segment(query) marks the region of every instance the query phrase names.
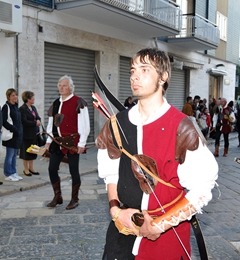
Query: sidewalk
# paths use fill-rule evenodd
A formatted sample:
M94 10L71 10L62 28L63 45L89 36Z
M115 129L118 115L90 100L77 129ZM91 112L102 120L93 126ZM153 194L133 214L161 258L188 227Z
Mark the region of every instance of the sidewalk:
M43 159L43 156L38 156L36 160L34 160L34 169L41 174L39 175L33 175L30 177L25 176L23 173L23 167L22 160L18 158L17 161L17 171L19 175L23 178L23 180L16 182L5 181L5 177L3 173L3 167L5 155L5 147L0 146L0 181L4 183L0 187L0 196L10 194L16 192L27 190L43 186L50 183L48 172L48 159ZM93 147L87 151L87 154L80 155L80 174L83 175L88 173L97 172L97 148ZM61 163L59 173L61 180L66 180L71 178L69 171L68 164Z
M48 159L43 159L43 157L39 156L37 158L34 162L34 166L35 170L41 174L38 176L34 176L28 177L23 174L23 167L21 159L17 159L17 168L18 174L24 179L18 182L13 182L5 181L5 177L3 173L3 166L5 155L5 147L0 146L0 181L3 182L3 185L0 185L0 196L9 194L20 191L36 188L50 183L48 172ZM83 175L89 173L97 172L97 148L93 147L87 151L87 154L80 155L80 174ZM61 180L65 180L70 179L70 175L68 165L64 163L61 163L60 168L59 175ZM237 138L238 132L234 132L229 135L229 140ZM215 139L208 138L209 146L214 146ZM223 141L223 138L220 140Z

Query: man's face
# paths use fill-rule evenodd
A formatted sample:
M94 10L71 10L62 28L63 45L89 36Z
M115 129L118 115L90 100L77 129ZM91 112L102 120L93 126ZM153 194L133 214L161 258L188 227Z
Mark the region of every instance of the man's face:
M133 95L134 96L141 100L149 97L159 92L159 87L160 89L160 93L162 93L162 87L160 87L160 83L159 76L156 70L151 64L148 59L149 58L144 59L148 62L146 63L142 63L140 62L140 58L138 57L134 62L132 66L130 71L131 75L130 78L131 88Z
M69 83L67 79L62 79L64 80L60 81L58 86L59 92L60 95L67 96L71 94L70 88L69 87Z
M223 99L221 99L220 103L222 107L226 107L225 106L227 102Z

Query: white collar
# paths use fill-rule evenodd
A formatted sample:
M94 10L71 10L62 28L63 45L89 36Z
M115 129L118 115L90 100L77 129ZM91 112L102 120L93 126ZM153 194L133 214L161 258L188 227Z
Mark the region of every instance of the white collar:
M64 102L68 100L73 97L73 94L71 94L64 100L63 101L62 96L60 96L60 100L59 98L60 102Z
M165 97L163 97L164 102L163 103L161 107L151 116L148 119L143 125L151 123L156 120L162 116L169 110L171 106L167 101ZM128 112L130 122L135 125L142 125L141 121L140 116L138 105L139 104L135 104L129 111L129 114Z

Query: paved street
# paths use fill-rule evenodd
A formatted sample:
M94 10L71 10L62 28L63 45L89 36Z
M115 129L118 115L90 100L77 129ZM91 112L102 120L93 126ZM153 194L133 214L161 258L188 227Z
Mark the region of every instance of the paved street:
M82 182L80 194L80 205L76 209L67 211L65 208L70 199L71 189L71 183L67 165L61 164L60 172L64 203L54 209L47 208L46 204L52 199L53 195L47 172L48 162L39 158L35 162L35 170L40 172L40 176L25 177L22 173L23 169L21 160L17 161L19 173L25 180L13 183L5 181L3 175L3 167L4 149L0 154L0 181L4 182L0 187L0 260L20 259L37 260L100 260L103 250L107 226L110 220L108 209L107 197L103 181L99 179L97 174L96 149L94 148L89 150L87 155L81 155L80 165ZM221 156L217 159L220 169L218 183L221 194L220 199L218 188L213 189L213 199L205 209L204 214L198 215L206 242L209 255L209 259L240 259L240 165L233 161L235 157L240 157L240 148L236 148L238 144L235 132L231 136L229 154L227 158L222 157L223 150L221 142ZM192 260L200 259L194 236L192 236ZM210 139L210 150L214 150L212 138ZM193 169L199 165L193 165ZM199 160L199 164L204 163Z

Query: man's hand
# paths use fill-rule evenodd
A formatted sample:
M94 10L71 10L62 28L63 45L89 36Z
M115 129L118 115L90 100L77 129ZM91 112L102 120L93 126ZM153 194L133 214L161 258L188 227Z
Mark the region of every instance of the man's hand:
M85 149L85 147L82 147L78 146L78 154L82 154L86 152Z
M119 221L127 228L131 229L135 234L136 235L138 235L138 230L136 230L131 220L131 216L135 213L139 212L139 210L131 208L127 208L129 209L123 209L119 212L118 217ZM110 210L110 214L112 217L113 218L119 209L118 207L112 207Z
M46 143L45 145L45 149L48 150L49 150L50 144L52 143Z
M154 241L155 240L160 237L161 233L161 232L156 226L152 226L151 223L151 221L154 219L146 212L148 211L143 211L144 219L144 223L140 229L140 235Z

